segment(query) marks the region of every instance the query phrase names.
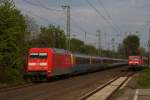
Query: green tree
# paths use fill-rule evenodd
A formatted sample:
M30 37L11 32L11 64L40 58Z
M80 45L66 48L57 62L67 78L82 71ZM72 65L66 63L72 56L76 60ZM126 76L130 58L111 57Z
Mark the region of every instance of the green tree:
M36 39L32 39L32 41L31 41L33 45L31 46L38 47L45 47L60 48L64 48L65 50L66 46L66 37L63 30L61 30L59 26L57 27L53 25L49 25L48 27L41 27L40 31L41 31L39 35L38 35Z
M126 37L123 41L123 46L124 52L126 57L130 55L138 55L139 53L140 40L138 36L134 35L130 35Z
M72 38L70 42L71 42L71 50L72 52L85 53L86 50L84 46L85 46L83 41L80 40L75 38Z
M87 45L82 41L78 39L74 38L72 38L71 41L71 50L72 52L76 52L86 54L87 54L91 55L89 54L93 55L97 55L98 51L97 50L94 46L90 45Z
M144 47L140 47L139 50L140 55L145 56L147 56L147 53Z
M85 45L85 53L88 54L93 55L97 55L98 53L98 51L94 46L90 45Z
M0 5L0 69L1 67L0 72L1 70L0 74L3 74L1 75L0 76L0 81L2 81L4 82L9 80L6 78L10 77L9 81L15 81L16 78L19 77L19 74L17 70L22 69L23 67L24 61L23 56L25 49L24 34L25 36L26 30L26 24L24 18L24 17L20 12L20 11L16 9L14 5L12 0L3 0ZM10 72L7 71L12 71L13 73L13 74ZM5 75L9 77L5 77L4 77ZM13 75L8 75L8 74L12 74Z
M25 39L27 41L29 41L33 39L37 39L35 38L39 35L40 31L39 25L37 24L33 18L31 18L27 15L25 15L25 19L27 27L26 30L28 34L26 34Z

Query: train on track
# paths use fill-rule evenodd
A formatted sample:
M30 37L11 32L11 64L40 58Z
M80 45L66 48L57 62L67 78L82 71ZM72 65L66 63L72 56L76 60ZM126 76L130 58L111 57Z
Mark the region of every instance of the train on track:
M114 59L106 57L93 56L80 54L70 53L72 52L63 49L49 48L31 48L29 49L28 60L27 65L25 69L25 77L31 79L40 79L44 78L49 79L54 76L56 76L77 73L77 74L82 73L96 71L102 69L114 67L127 64L127 61L123 59Z
M128 59L128 68L131 69L138 69L146 67L148 65L148 61L149 61L148 57L146 57L137 55L135 56L129 56Z

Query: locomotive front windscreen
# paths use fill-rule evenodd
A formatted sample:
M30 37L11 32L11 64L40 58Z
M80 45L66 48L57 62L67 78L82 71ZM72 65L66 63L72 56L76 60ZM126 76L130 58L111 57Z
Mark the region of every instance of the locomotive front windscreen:
M142 59L138 56L131 56L130 55L129 60L139 60Z
M30 53L30 58L37 59L47 59L48 54L46 53Z

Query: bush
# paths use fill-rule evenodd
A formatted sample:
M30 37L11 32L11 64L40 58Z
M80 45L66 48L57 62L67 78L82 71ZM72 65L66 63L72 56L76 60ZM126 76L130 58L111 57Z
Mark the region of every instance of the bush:
M17 69L13 68L4 68L0 70L0 83L3 84L15 84L22 83L23 82L23 78L22 77L20 72L19 74L19 71Z
M138 85L142 88L150 88L150 68L146 68L146 69L142 71L142 73L137 80Z

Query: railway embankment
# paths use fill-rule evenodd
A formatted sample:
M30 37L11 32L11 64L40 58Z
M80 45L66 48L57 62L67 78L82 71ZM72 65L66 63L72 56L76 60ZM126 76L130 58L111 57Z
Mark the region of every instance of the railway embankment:
M126 87L126 88L137 89L150 89L150 68L146 67L148 68L146 68L142 70L136 71L136 73L128 83Z
M145 69L139 73L138 77L136 79L137 84L138 88L145 88L150 89L150 68L147 68Z
M150 67L149 69L148 67L140 71L137 71L136 73L127 84L126 86L115 93L115 94L111 100L120 100L124 99L129 100L149 100L150 96Z

